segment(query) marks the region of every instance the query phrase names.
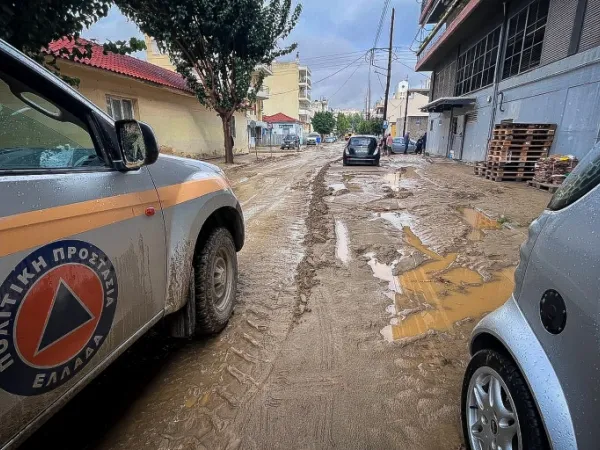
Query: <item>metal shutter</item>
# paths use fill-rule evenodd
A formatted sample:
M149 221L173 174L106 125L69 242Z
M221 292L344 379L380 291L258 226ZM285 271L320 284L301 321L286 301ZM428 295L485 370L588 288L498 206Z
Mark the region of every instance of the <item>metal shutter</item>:
M596 47L600 45L600 0L588 0L587 8L585 14L579 50L581 52Z
M544 39L541 61L541 65L543 65L559 60L568 56L570 41L574 26L575 16L579 0L550 0L549 10Z

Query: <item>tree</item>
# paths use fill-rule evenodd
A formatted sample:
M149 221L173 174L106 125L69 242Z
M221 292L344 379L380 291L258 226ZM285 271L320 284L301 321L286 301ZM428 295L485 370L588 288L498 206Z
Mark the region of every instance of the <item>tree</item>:
M364 120L361 114L357 113L353 113L349 118L351 125L353 131L358 132L359 127L360 125Z
M369 120L370 124L370 129L371 134L375 135L379 135L383 134L384 131L383 126L383 119L377 118L373 118Z
M327 111L325 112L316 112L312 120L312 125L315 131L322 135L327 134L331 134L336 126L336 120L332 112Z
M346 134L351 128L351 124L349 119L345 114L341 113L339 113L337 117L337 133L341 136Z
M60 51L49 59L43 50L51 41L65 37L70 40L79 38L80 33L97 21L107 15L113 0L19 0L11 2L3 2L0 6L0 38L6 41L55 73L60 74L56 62L56 56L65 56L71 59L91 57L92 43L75 47L71 53L66 50ZM105 53L109 51L123 54L146 49L145 42L132 38L128 41L109 42L103 45ZM76 84L79 80L64 76L65 81Z
M298 45L294 44L281 48L277 45L292 32L301 12L300 4L292 11L291 0L197 0L115 0L124 14L136 22L143 32L153 37L162 51L168 53L176 69L186 80L201 104L215 111L222 121L226 163L233 163L233 139L231 133L232 116L237 111L242 111L256 101L256 94L262 87L264 74L260 73L253 81L253 74L257 65L271 63L275 58L291 53Z

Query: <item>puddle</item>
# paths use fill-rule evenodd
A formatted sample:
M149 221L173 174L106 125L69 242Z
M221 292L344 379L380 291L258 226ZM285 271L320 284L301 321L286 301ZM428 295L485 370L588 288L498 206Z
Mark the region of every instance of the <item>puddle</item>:
M407 243L429 257L429 261L416 268L396 277L392 275L393 267L380 264L372 254L369 263L375 276L389 282L390 290L395 293L393 308L385 309L389 313L394 310L399 311L414 308L414 312L406 316L402 315L401 320L396 317L381 332L382 336L390 342L396 340L421 335L431 330L448 331L452 329L455 323L469 317L476 318L501 306L510 295L514 286L513 282L514 268L509 268L496 272L490 281L485 282L479 273L464 267L452 267L458 255L454 253L442 256L427 248L409 228L405 227L404 238Z
M420 177L416 171L416 167L409 166L407 167L401 167L398 171L390 173L383 175L384 181L388 183L393 191L397 191L402 188L414 187L417 183L417 181Z
M346 187L344 183L331 183L333 184L329 184L328 187L333 189L334 191L334 193L341 190L346 189Z
M399 284L397 282L397 277L394 276L393 273L395 262L390 265L379 262L376 257L374 253L368 253L364 255L369 258L368 264L371 268L375 277L383 281L389 282L388 289L396 294L401 292Z
M404 229L414 225L414 218L410 214L403 212L383 212L381 213L376 213L375 216L385 220L392 224L396 228L404 231Z
M463 219L472 228L467 235L467 239L474 241L482 240L485 236L483 230L489 230L498 229L502 226L495 220L490 218L480 211L473 208L462 208L461 211Z
M349 240L348 231L346 225L340 220L335 220L336 246L336 257L346 265L350 260Z

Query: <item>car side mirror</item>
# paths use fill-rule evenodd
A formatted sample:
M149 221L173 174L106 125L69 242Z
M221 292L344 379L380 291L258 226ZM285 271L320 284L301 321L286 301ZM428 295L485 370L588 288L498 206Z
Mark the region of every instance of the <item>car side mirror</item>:
M159 151L158 146L153 131L149 125L130 119L120 120L115 122L115 127L121 151L123 164L127 170L135 170L145 165L154 163L158 157Z

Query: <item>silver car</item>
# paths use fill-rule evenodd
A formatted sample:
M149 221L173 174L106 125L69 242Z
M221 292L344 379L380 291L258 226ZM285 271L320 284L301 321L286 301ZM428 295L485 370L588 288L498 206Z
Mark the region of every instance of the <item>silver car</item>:
M222 171L215 166L197 161L161 155L151 127L135 120L113 121L109 116L45 69L0 40L0 449L16 446L71 398L155 324L164 319L166 328L178 338L217 333L225 327L234 308L237 278L237 253L244 244L244 225L242 211Z
M546 211L530 225L528 240L521 247L521 260L515 274L515 291L505 305L482 320L474 329L470 346L472 357L465 374L462 395L462 417L465 440L471 449L600 449L600 428L597 423L600 409L600 248L598 241L600 229L600 144L597 144L554 195Z
M404 153L405 149L405 142L403 137L397 137L393 139L392 146L392 153ZM409 153L415 153L416 149L416 142L413 140L409 139L408 152Z

